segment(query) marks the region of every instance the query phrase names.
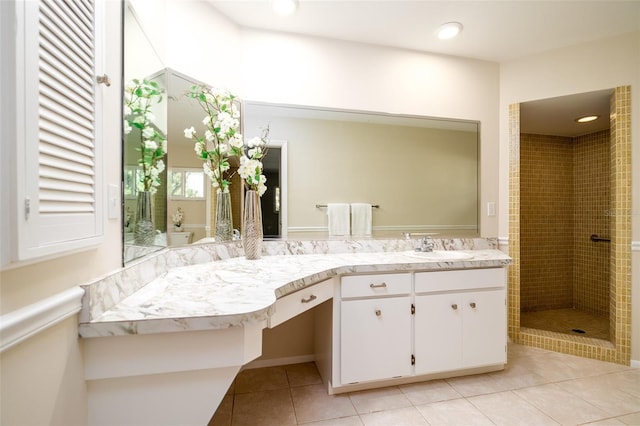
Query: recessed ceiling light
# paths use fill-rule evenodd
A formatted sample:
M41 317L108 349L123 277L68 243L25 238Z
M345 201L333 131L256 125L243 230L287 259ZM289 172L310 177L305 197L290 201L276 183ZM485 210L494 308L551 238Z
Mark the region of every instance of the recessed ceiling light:
M588 115L590 116L585 116L577 118L575 121L579 123L585 123L594 121L598 119L600 117L597 115Z
M463 27L462 23L456 22L449 22L444 24L439 27L436 33L437 37L442 40L446 40L451 39L455 37L462 31Z
M297 9L298 5L298 0L272 0L272 6L275 13L282 16L292 15Z

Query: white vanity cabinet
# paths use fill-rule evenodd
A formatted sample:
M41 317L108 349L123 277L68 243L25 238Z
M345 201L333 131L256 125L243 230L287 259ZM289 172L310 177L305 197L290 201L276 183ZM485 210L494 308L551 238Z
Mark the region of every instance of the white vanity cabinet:
M333 306L333 356L330 392L335 393L458 375L501 370L506 362L506 268L467 269L345 276L336 285Z
M415 273L415 371L416 375L480 367L506 363L506 271L502 268L447 271Z
M341 279L340 322L340 381L344 384L385 379L411 375L411 369L411 287L411 275L407 273L357 276L346 276Z

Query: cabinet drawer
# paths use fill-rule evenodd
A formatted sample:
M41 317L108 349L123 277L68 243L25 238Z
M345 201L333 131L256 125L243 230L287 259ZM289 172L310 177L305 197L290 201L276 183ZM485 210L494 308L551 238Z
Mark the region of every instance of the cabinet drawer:
M409 294L411 291L411 275L407 273L401 273L399 274L380 274L368 275L348 276L342 277L341 284L341 294L342 298L347 298Z
M472 269L449 271L420 272L415 274L415 289L416 293L422 293L446 291L487 288L494 288L505 287L506 283L506 268L490 268L488 269Z
M269 319L269 328L272 328L316 306L333 297L333 278L331 278L278 299L275 304L275 313Z

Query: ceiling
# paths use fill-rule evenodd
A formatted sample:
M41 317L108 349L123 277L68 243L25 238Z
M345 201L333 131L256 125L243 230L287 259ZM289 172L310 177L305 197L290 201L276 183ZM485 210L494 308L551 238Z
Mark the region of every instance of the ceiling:
M299 34L404 49L442 54L496 62L504 62L550 50L633 32L640 31L640 0L566 0L562 1L494 0L455 1L419 0L299 0L299 7L295 14L283 18L273 13L270 0L207 0L214 8L241 27ZM522 106L521 115L523 125L530 133L547 134L558 134L557 127L563 122L561 135L572 136L591 132L608 125L608 93L601 91L575 97L563 97ZM442 41L435 37L435 31L441 24L453 21L461 22L464 28L461 34L453 40ZM580 114L604 113L604 118L588 125L577 126L574 120Z

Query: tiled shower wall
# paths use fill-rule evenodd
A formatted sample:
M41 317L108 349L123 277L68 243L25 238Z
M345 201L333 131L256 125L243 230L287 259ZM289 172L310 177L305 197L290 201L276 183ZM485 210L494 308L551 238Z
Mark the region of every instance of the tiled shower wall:
M601 237L610 238L610 131L605 130L576 138L573 155L574 161L574 200L573 293L574 308L597 315L609 317L610 291L609 269L610 259L610 242L592 242L590 236L595 234Z
M609 130L574 138L526 134L520 134L520 191L521 285L520 292L521 312L574 307L597 315L608 316L609 294L609 244L605 242L592 242L589 237L593 234L609 238Z

